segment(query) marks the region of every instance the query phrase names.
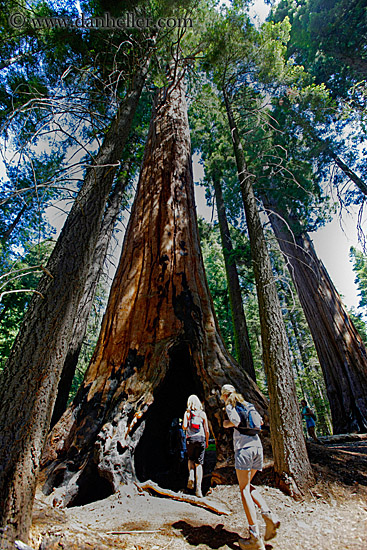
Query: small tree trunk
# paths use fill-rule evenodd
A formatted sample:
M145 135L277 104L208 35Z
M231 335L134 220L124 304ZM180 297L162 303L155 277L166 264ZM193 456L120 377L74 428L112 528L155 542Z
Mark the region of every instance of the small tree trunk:
M230 452L229 436L222 427L223 414L219 398L221 385L226 382L234 384L264 411L267 404L256 386L227 353L219 334L202 262L194 200L189 131L184 92L179 77L166 89L161 90L155 102L137 193L126 233L120 262L112 287L97 346L81 387L73 403L53 429L44 456L44 464L49 463L49 477L44 489L47 493L57 486L63 486L63 503L76 505L96 500L117 490L120 484L135 478L158 480L159 473L168 469L168 433L174 418L182 417L188 396L195 392L203 400L217 444L218 460L224 460Z
M274 200L266 199L265 204L268 209L272 227L285 257L312 335L324 377L331 410L334 434L347 433L354 431L367 432L367 352L362 340L352 322L323 264L318 258L308 235L300 230L297 221L280 209ZM290 226L294 228L295 234L290 231Z
M42 276L38 289L42 296L34 295L25 316L1 379L0 406L0 423L2 430L0 445L0 492L1 496L0 505L0 545L2 549L13 548L13 541L17 538L27 540L40 457L47 435L61 371L72 334L75 318L99 234L103 214L116 169L123 152L148 69L148 62L142 67L137 69L133 85L119 109L115 120L107 133L93 164L87 171L83 185L68 217L47 265L48 274Z
M298 114L296 117L303 131L305 131L317 142L319 142L322 147L322 149L335 163L344 173L357 187L364 195L367 195L367 186L366 182L359 177L334 151L332 147L332 144L329 139L324 140L318 136L316 131L312 126L302 115Z
M282 487L295 496L299 496L315 481L308 457L301 424L301 418L297 400L295 383L291 365L285 328L268 251L252 185L253 177L247 170L243 150L226 91L223 91L232 138L250 242L259 306L264 365L267 378L270 400L270 423L275 472Z
M237 268L235 261L230 258L230 253L233 249L224 203L222 190L219 178L214 176L212 179L214 188L218 214L218 218L221 236L227 279L229 296L232 316L234 333L235 347L239 363L251 378L256 382L256 375L254 367L247 325L242 301L242 297Z
M103 272L103 268L112 234L121 208L121 203L129 178L129 172L131 161L125 162L123 174L116 183L110 197L102 223L100 233L87 279L83 296L80 302L74 326L73 333L62 371L61 377L58 386L57 395L50 426L51 428L55 425L67 408L67 404L80 353L87 328L87 324L99 281Z
M327 154L334 160L336 164L344 173L358 188L363 194L367 196L367 186L365 182L352 170L348 166L338 155L337 156L328 144L326 150Z
M23 215L29 207L29 205L28 204L24 204L20 211L18 213L16 217L10 225L5 231L3 235L1 237L0 235L0 240L4 243L8 240L12 233L13 232L20 221Z

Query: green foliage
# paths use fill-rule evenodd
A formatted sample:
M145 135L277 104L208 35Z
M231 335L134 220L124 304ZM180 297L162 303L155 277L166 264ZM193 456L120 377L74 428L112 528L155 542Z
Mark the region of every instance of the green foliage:
M232 143L222 97L223 88L227 92L245 148L246 165L253 176L258 201L265 195L275 198L280 207L291 212L297 224L306 230L315 230L329 219L329 202L323 191L323 180L328 174L330 163L326 150L335 129L341 135L344 122L337 121L338 111L335 96L346 97L352 84L355 104L363 105L365 88L357 78L360 67L365 63L366 53L358 50L364 31L364 13L360 0L352 2L350 13L345 11L346 0L312 0L282 1L273 20L256 29L248 15L249 1L237 0L220 10L215 8L215 2L136 0L113 2L109 0L89 0L81 3L82 11L91 16L109 12L115 17L132 10L155 20L159 17L191 17L193 29L167 29L157 32L148 84L139 107L127 153L135 155L134 171L140 162L154 90L167 84L167 75L173 59L188 76L192 142L205 167L204 183L208 199L213 195L212 180L215 175L221 181L234 245L231 257L237 264L256 371L261 389L266 393L266 382L262 368L260 322ZM46 257L47 248L35 258L31 247L49 235L43 213L51 200L74 197L90 161L110 126L119 104L130 88L135 72L152 48L152 30L115 30L110 33L90 30L53 28L16 30L8 27L4 5L0 18L5 38L0 47L0 59L4 68L0 81L0 117L8 151L23 151L8 167L1 191L0 228L4 236L26 204L25 211L9 239L1 241L0 262L4 270L28 269L32 272L19 279L9 280L5 288L11 290L34 290L38 278L37 267ZM323 431L328 429L328 405L313 343L291 281L284 271L281 259L273 253L274 270L281 269L281 280L278 284L297 384L298 398L306 397L317 412ZM234 354L233 330L221 243L218 226L198 220L207 277L222 335L230 352ZM7 356L31 292L4 294L0 313L3 323L0 344L3 359ZM77 14L75 3L50 1L26 4L11 1L7 9L40 16ZM94 310L74 384L74 394L94 348L101 314ZM367 302L367 293L360 256L355 257L363 305ZM348 41L347 28L357 23L362 33ZM339 39L330 41L331 32L341 22L342 27ZM40 184L53 183L39 195ZM103 302L104 291L100 289L98 301ZM345 58L353 52L353 64ZM339 151L348 151L339 144Z
M287 16L290 20L292 27L288 49L288 56L294 58L296 62L305 66L316 78L317 83L326 83L336 94L345 96L349 87L354 83L366 77L367 55L365 46L367 38L367 12L364 0L297 0L282 0L277 6L273 15L275 21L280 21Z
M221 334L229 352L237 359L235 350L232 317L231 313L224 260L219 228L217 224L212 225L199 218L199 225L200 239L206 275L220 329ZM241 288L243 292L243 302L250 341L258 385L263 392L267 395L267 390L262 361L262 353L260 331L260 323L253 272L252 273L248 240L241 231L231 228L231 233L234 249L231 255L236 261L238 269Z
M351 247L350 252L350 256L353 262L353 269L356 275L355 282L359 291L360 302L359 303L359 307L367 307L367 256L360 251L354 247Z
M199 217L199 230L201 247L209 289L212 297L222 336L228 350L234 355L234 343L233 328L226 277L224 260L220 240L219 226L213 226Z
M367 323L364 316L362 312L360 312L356 311L352 306L352 310L348 311L350 317L352 321L363 341L367 349Z
M28 305L33 292L36 288L41 274L53 247L53 243L49 241L45 241L33 247L28 247L23 258L17 260L9 271L1 275L0 282L0 369L4 367L7 358L17 333L25 311ZM0 257L2 252L2 247L0 243Z

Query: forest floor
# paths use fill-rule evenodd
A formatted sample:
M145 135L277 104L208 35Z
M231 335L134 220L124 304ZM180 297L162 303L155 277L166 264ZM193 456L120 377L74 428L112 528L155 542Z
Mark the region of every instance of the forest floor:
M64 509L54 508L49 497L45 497L39 491L35 502L32 532L30 543L36 550L110 550L114 549L135 550L188 550L195 547L199 550L239 550L238 537L248 537L247 523L240 500L238 485L216 485L205 498L205 501L219 504L229 510L229 515L218 515L203 508L190 504L139 492L135 486L122 487L120 492L105 499L83 506ZM309 456L318 482L302 501L296 501L271 485L272 471L270 459L257 482L270 507L279 517L281 524L276 538L266 543L266 550L331 550L367 550L367 440L320 445L308 443Z

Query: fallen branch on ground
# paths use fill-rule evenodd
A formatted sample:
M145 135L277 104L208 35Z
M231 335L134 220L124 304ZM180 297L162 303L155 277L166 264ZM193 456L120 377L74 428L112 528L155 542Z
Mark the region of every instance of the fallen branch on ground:
M231 512L221 504L217 502L211 501L205 498L201 498L191 495L186 495L182 493L177 493L168 489L163 489L157 484L149 480L147 482L140 484L136 484L138 490L156 493L165 497L184 502L197 506L205 508L220 515L229 515Z
M351 433L349 434L342 434L326 436L319 436L319 438L318 439L324 443L332 443L343 442L362 441L367 440L367 434L363 434Z
M17 548L19 550L34 550L33 548L26 544L21 541L17 540L16 540L14 544L15 544L15 548Z
M161 529L157 529L155 530L135 530L115 531L111 531L106 533L106 534L111 535L130 534L145 534L145 533L149 534L161 532Z

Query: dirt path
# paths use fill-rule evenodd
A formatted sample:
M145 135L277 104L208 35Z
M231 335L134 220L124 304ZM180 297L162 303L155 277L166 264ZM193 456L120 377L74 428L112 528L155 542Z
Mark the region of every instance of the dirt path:
M237 538L249 536L237 485L222 485L214 488L207 498L225 505L230 511L229 516L220 516L201 508L189 504L139 493L135 487L122 487L120 492L104 500L83 506L63 510L52 507L50 497L46 498L39 493L35 502L32 541L33 548L38 550L110 550L114 549L135 550L188 550L195 547L199 550L224 549L239 550ZM309 445L309 452L318 481L317 485L302 502L296 502L273 487L262 485L260 489L271 507L281 519L281 525L277 537L265 545L267 550L367 550L367 441L329 445Z
M195 547L200 550L219 549L238 549L237 538L248 536L247 525L241 505L237 486L217 486L208 498L225 504L231 511L230 516L219 516L203 509L184 503L138 493L132 488L95 503L65 510L55 510L38 500L35 508L33 546L38 549L42 538L44 543L41 549L87 549L104 550L110 549L149 550L183 550ZM346 488L334 486L323 495L315 489L309 499L303 502L295 502L275 488L261 487L262 492L281 521L278 537L266 545L267 550L307 550L311 548L319 550L339 549L367 550L367 511L366 492L350 489L348 494Z

